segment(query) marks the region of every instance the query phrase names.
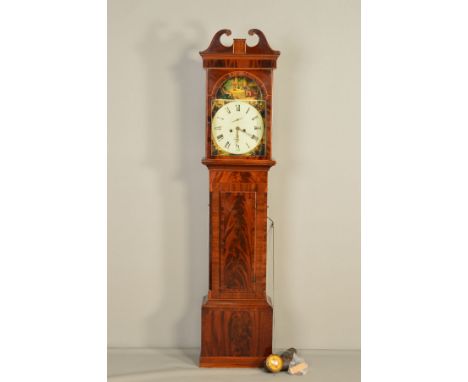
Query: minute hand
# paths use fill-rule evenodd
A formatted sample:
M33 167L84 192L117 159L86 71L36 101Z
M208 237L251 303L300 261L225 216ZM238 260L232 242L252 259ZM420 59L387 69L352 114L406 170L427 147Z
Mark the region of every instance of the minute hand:
M258 140L258 136L254 135L256 134L252 134L248 133L245 129L238 129L247 135L251 138L255 140Z

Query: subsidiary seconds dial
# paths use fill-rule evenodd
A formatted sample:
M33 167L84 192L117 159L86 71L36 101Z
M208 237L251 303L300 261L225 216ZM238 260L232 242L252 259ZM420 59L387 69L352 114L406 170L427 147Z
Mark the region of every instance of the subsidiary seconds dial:
M264 126L263 119L259 111L249 103L241 101L233 101L223 106L217 111L212 120L212 139L219 149L230 154L247 154L253 151L261 142L264 132Z

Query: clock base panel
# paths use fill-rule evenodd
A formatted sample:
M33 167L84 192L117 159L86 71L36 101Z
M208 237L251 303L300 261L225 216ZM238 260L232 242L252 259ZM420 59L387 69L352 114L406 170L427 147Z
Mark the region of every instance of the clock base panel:
M223 299L218 300L205 298L202 308L202 333L200 363L200 367L262 367L265 359L272 351L272 340L273 308L266 299Z

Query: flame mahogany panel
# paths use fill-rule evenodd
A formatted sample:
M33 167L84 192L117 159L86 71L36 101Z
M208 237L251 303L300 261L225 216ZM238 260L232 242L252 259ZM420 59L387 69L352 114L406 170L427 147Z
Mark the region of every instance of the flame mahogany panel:
M207 367L261 367L265 359L272 351L272 307L266 302L239 300L235 301L229 300L218 301L205 299L202 311L202 340L200 365Z
M254 289L254 285L255 277L253 268L255 255L255 226L256 196L256 192L221 192L219 197L220 205L220 289L232 291L249 291Z

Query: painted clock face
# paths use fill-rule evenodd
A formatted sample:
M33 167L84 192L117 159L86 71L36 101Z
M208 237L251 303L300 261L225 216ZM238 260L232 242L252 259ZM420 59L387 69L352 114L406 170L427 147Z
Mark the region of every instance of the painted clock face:
M240 100L227 103L218 109L212 120L212 139L214 144L221 150L230 154L246 155L254 151L261 142L264 135L264 125L262 115L252 104Z

